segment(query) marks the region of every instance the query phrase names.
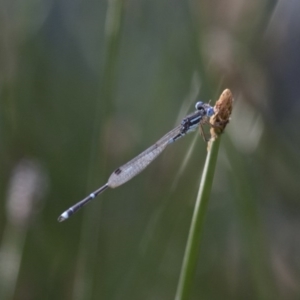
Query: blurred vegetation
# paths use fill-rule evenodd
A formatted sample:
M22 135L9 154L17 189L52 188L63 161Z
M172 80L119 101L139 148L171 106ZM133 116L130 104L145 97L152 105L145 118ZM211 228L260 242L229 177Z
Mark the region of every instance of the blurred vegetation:
M212 191L191 299L300 299L300 241L297 235L300 229L299 136L300 20L300 3L296 1L181 1L76 1L60 0L20 1L1 0L0 5L0 161L0 299L77 299L174 299L195 200L206 153L206 145L198 137L188 160L183 164L195 138L192 133L172 146L143 173L118 189L108 191L65 223L55 221L62 211L104 183L113 170L145 149L173 127L178 120L192 110L197 99L214 102L224 88L230 88L235 98L232 120L223 136Z

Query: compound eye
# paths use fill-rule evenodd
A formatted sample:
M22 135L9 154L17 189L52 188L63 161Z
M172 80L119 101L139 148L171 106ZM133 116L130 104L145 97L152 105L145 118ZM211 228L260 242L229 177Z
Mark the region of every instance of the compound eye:
M206 113L208 117L212 117L210 116L214 115L214 111L213 107L210 107L208 108Z
M196 109L199 110L203 109L203 105L204 103L200 101L196 103L195 106Z

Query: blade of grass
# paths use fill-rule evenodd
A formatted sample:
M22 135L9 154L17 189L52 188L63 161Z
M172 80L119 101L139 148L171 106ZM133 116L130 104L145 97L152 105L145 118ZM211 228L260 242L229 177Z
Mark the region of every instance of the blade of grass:
M205 163L197 197L189 233L180 276L175 299L180 300L188 299L190 293L195 271L196 269L198 255L201 241L201 237L203 230L204 220L206 213L213 180L220 142L220 138L218 138L211 142L210 149L208 152Z
M210 130L211 138L208 145L208 152L201 179L195 207L188 238L182 267L176 294L175 299L180 300L188 299L190 292L196 267L198 254L200 246L202 231L203 233L204 220L206 213L213 180L220 142L220 136L229 122L233 106L233 97L231 92L229 89L225 89L220 96L214 107L215 114L210 119L211 128Z

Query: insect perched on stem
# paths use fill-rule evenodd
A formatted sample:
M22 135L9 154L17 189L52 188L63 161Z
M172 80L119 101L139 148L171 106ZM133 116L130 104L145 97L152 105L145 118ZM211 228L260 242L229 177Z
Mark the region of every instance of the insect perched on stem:
M185 117L178 126L166 134L154 144L137 156L125 164L116 169L111 175L108 180L107 183L95 191L85 198L69 208L59 216L58 221L61 222L67 219L105 190L109 188L115 188L123 184L131 179L145 169L165 148L185 135L199 127L202 136L206 142L207 140L202 129L202 125L209 122L209 118L214 115L214 108L208 104L201 102L197 102L195 106L196 110L195 112Z

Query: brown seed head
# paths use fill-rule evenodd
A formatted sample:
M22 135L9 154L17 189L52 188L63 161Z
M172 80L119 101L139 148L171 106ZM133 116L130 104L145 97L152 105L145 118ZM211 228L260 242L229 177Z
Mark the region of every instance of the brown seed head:
M210 123L212 126L210 130L211 135L212 139L216 139L224 130L226 126L229 122L232 111L233 105L233 97L231 92L229 89L225 89L220 96L214 107L215 113L210 119Z

